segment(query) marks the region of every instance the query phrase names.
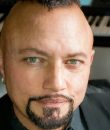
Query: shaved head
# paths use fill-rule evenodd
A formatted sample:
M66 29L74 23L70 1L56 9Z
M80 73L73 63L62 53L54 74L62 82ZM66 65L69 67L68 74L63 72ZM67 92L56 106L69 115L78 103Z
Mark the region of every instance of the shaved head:
M16 34L19 30L19 27L24 28L23 26L27 27L28 30L28 26L34 27L35 24L40 24L39 20L40 22L41 18L45 25L46 22L46 19L50 19L50 24L52 24L54 23L53 16L54 18L54 13L58 12L59 18L60 14L62 17L61 10L65 10L64 11L63 15L66 15L66 11L67 9L69 14L70 13L72 17L73 11L74 13L73 7L77 9L81 14L82 19L85 24L87 25L86 28L90 35L91 35L90 38L92 38L91 40L93 40L92 32L90 27L87 22L84 15L83 14L81 10L79 10L78 4L76 4L78 2L73 2L74 4L70 4L69 6L65 7L66 6L52 9L54 10L49 11L48 8L49 7L45 7L35 1L33 0L33 2L31 0L27 1L24 0L19 2L11 9L10 13L5 21L1 34L1 45L5 45L8 41L9 44L12 36L13 41L15 36L16 38ZM10 36L10 34L14 34L13 35ZM46 16L48 15L49 17ZM65 20L64 18L63 20ZM52 21L53 19L53 23ZM51 25L53 26L55 25ZM18 32L20 33L22 32ZM35 2L35 5L34 3ZM30 11L31 10L33 11ZM77 19L77 16L76 17ZM25 18L26 17L28 18ZM56 18L57 20L57 17ZM38 26L39 28L39 25ZM14 33L13 32L14 30Z

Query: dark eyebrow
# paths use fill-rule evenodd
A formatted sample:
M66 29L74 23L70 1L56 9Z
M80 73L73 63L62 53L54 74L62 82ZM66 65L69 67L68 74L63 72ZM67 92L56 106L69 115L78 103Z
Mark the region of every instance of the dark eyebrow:
M49 56L49 54L48 54L42 50L35 48L23 48L25 49L20 49L19 52L20 54L28 52L33 52L37 54L39 54L45 56Z

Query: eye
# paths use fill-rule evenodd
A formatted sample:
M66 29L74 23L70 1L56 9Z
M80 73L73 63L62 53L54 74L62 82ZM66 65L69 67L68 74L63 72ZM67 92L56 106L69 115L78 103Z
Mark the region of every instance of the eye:
M81 63L81 61L76 59L69 59L71 60L67 60L66 63L67 64L77 65Z
M43 59L38 57L27 57L23 59L24 61L30 64L35 64L43 62Z

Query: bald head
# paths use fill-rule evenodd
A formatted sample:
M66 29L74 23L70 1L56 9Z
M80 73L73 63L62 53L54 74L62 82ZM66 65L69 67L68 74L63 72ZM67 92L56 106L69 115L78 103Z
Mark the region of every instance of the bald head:
M2 39L1 43L4 44L9 44L13 42L11 40L15 41L19 37L17 36L21 34L25 37L24 38L28 37L27 38L31 37L31 30L33 33L33 30L38 32L40 34L42 29L43 32L48 30L45 30L45 26L48 26L49 31L51 34L54 30L54 28L57 28L62 27L66 30L70 25L73 30L74 30L75 24L81 24L82 24L78 31L84 31L90 40L91 38L91 44L92 42L92 32L86 20L86 19L78 5L76 4L70 6L64 7L55 8L55 9L49 11L48 8L41 5L35 2L29 2L31 1L25 2L18 2L13 8L7 18L4 24L1 37ZM73 22L75 23L73 28L72 24ZM81 34L83 32L77 32ZM67 24L66 22L67 20ZM76 23L75 22L76 20Z

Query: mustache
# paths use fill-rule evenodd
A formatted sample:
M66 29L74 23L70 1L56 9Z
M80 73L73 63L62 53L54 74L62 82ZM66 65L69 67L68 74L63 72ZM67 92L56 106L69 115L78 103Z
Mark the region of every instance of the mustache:
M56 95L51 95L37 96L29 97L28 102L35 101L40 101L44 99L54 99L57 98L55 99L61 98L67 100L69 102L74 102L74 97L72 97L60 94L54 94Z

